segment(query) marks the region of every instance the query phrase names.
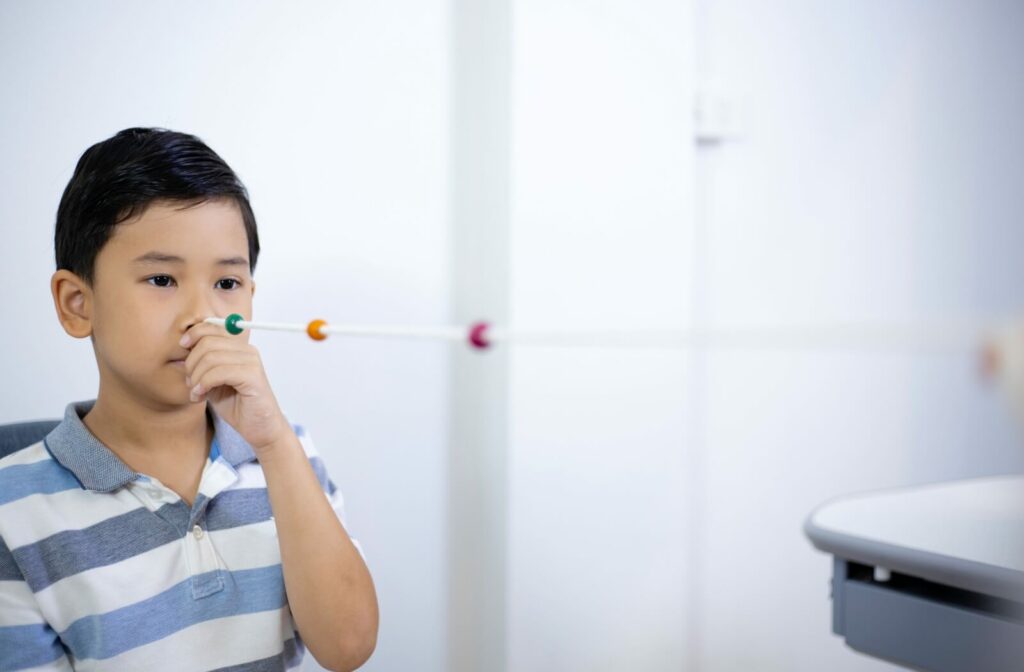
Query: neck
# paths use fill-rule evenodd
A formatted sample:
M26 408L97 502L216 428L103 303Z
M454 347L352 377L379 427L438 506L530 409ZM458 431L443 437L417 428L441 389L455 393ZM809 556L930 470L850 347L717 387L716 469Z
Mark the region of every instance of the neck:
M212 423L207 416L206 403L169 406L148 404L131 394L105 387L101 381L96 403L82 420L88 429L103 443L129 465L174 454L178 459L194 457L192 453L202 454L203 460L207 456L213 435Z

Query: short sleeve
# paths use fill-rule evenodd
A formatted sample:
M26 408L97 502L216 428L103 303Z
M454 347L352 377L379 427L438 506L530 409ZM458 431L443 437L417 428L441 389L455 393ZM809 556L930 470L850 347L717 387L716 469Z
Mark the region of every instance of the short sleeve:
M329 474L322 458L317 450L307 429L302 425L293 423L292 427L302 446L305 453L332 508L348 534L351 541L366 563L366 556L360 543L352 534L345 515L343 494Z
M71 671L72 667L65 653L58 635L44 618L32 591L22 574L11 551L0 536L0 671L30 670L44 672Z

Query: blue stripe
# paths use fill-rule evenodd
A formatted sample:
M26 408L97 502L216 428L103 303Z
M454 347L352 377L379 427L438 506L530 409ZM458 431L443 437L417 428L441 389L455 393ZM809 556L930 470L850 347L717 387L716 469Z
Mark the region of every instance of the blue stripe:
M319 482L322 490L327 491L329 478L323 460L318 456L314 456L309 458L310 463Z
M151 642L157 641L195 624L219 618L279 609L286 604L283 576L281 564L261 568L231 572L220 569L206 574L220 573L225 583L225 589L198 600L193 598L190 578L153 597L104 614L84 617L74 622L60 636L78 658L106 659Z
M56 634L48 624L34 624L17 626L0 627L0 670L18 670L44 665L64 656L64 651Z
M72 473L51 458L34 463L25 465L13 465L0 469L0 506L37 493L48 494L71 489L80 489L79 483Z

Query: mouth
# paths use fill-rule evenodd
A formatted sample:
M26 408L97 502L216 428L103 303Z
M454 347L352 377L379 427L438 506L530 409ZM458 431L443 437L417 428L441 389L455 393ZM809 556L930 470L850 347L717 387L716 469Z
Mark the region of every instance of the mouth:
M178 360L172 360L168 363L178 366L182 366L183 367L185 363L185 359L182 359Z

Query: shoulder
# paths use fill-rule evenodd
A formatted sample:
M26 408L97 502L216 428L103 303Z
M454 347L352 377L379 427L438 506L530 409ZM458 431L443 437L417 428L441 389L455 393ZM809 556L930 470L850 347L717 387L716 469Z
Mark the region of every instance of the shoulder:
M82 500L74 494L82 490L78 480L49 453L43 440L0 458L0 547L7 546L13 548L65 529L80 511Z
M299 441L305 454L311 465L324 492L329 496L334 496L337 491L337 488L330 476L323 458L317 449L305 424L289 420L292 429Z
M0 507L19 499L36 494L47 494L78 486L77 479L54 458L46 447L44 441L40 441L0 458Z
M19 449L0 458L0 469L12 466L30 464L46 459L52 459L49 453L46 449L43 441L40 440L33 444Z

